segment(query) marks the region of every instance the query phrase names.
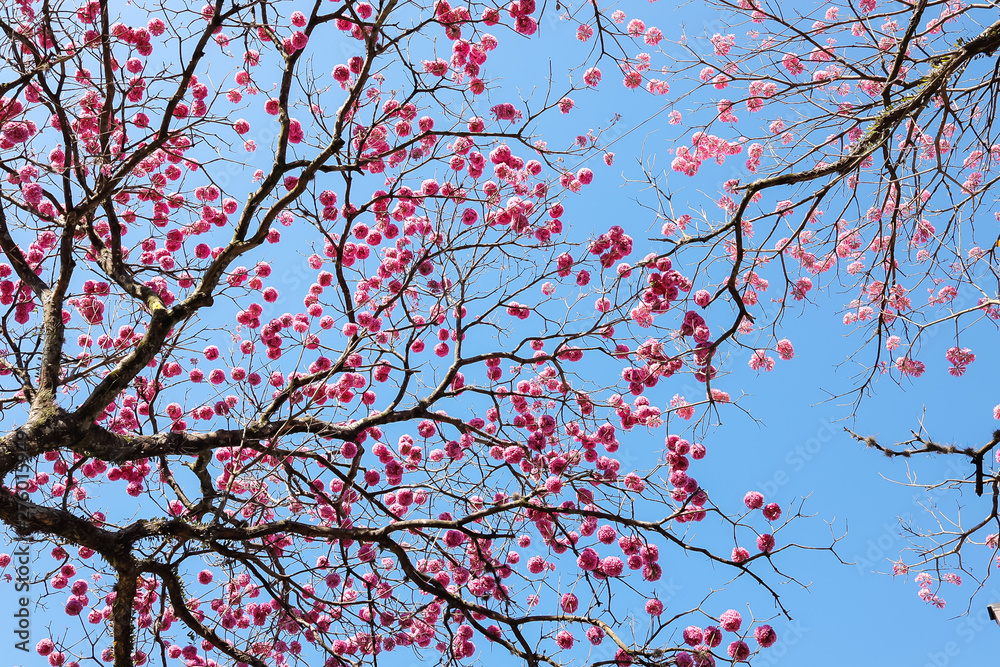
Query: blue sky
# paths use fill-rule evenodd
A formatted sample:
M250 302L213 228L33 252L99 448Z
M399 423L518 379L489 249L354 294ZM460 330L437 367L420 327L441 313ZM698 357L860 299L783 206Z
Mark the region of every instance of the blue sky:
M867 663L939 667L956 664L989 664L995 657L1000 628L986 617L986 604L1000 599L1000 578L989 578L969 609L968 599L976 584L967 577L961 587L944 584L945 610L936 609L918 599L914 579L884 575L907 544L899 532L899 516L927 526L932 519L924 509L930 497L947 514L978 518L989 513L989 499L939 492L932 495L901 484L911 472L920 482L970 476L972 466L957 457L889 459L855 441L843 429L877 437L882 445L905 439L921 420L931 437L940 442L976 447L988 441L996 424L990 416L1000 397L994 387L1000 364L995 347L996 329L989 321L962 335L962 345L974 349L978 357L963 378L949 376L943 351L953 344L953 330L933 330L924 342L925 376L897 384L887 376L878 378L855 411L856 393L831 399L856 387L855 375L872 358L870 348L853 357L863 341L841 322L850 295L815 289L812 304L794 303L782 323L781 334L794 342L797 356L765 374L749 370L746 350L728 365L733 374L717 385L735 395L748 394L740 403L757 421L731 407L720 412L720 424L703 437L710 454L696 474L716 502L737 506L746 490L758 489L787 509L803 500L803 513L815 515L788 528L802 544L828 545L832 533L841 538L836 551L847 564L840 564L829 552L786 553L781 570L810 585L806 591L792 582L778 587L794 620L774 619L779 642L753 660L752 665L842 665L850 655ZM622 130L631 130L614 143L615 166L591 165L598 177L582 196L568 199L566 219L584 228L590 220L598 231L610 221L624 225L637 241L637 258L647 251L640 239L657 236L657 227L640 204L655 204L650 194L622 185L623 178L638 178L635 157L654 158L659 169L668 171L675 137L691 135L686 126L668 127L664 114L646 121L659 109L646 93L623 91L614 67L606 66L600 94L575 96L579 110L567 117L566 128L596 127L618 112ZM727 32L716 13L697 2L675 8L662 3L621 5L625 11L663 29L667 39L677 39L681 25L690 38ZM744 157L739 155L721 167L706 162L695 179L672 173L667 178L676 212L711 210L722 180L739 173ZM675 575L674 612L725 583L724 572L697 572L682 560ZM749 585L740 584L718 594L721 609L757 597L753 609L759 619L774 608ZM981 576L988 570L991 555L985 547L971 547L966 562ZM643 452L660 444L659 435L644 437L636 432L623 439L625 447ZM549 35L571 36L576 24L542 23ZM660 404L679 389L666 381L654 390ZM523 62L542 56L543 45L526 46ZM689 99L675 106L688 116ZM794 8L812 9L812 4L796 2ZM674 91L684 87L671 80Z
M739 509L744 492L759 489L771 500L813 516L796 520L780 534L784 542L828 546L832 534L842 538L835 549L846 565L826 551L785 552L780 571L810 585L807 590L774 572L769 574L794 620L773 619L780 641L753 661L753 665L841 665L849 653L870 663L941 667L952 664L986 664L995 654L998 627L986 620L985 603L1000 600L1000 580L990 579L967 615L963 615L974 582L943 589L947 609L938 610L919 601L914 581L882 574L906 543L898 536L898 516L928 521L921 505L928 495L897 483L913 471L920 480L969 475L971 467L958 460L889 460L857 443L842 430L845 426L886 443L904 438L922 417L930 434L941 441L973 446L987 441L995 423L988 417L999 399L994 381L1000 369L989 324L962 338L979 356L963 379L948 376L943 350L951 344L945 334L927 339L928 372L921 378L899 384L882 377L855 412L851 396L829 399L853 388L854 364L866 364L866 355L850 360L860 343L840 321L847 295L816 290L812 305L797 304L783 322L783 334L795 343L797 357L762 375L747 368L745 351L729 361L730 374L716 385L736 396L745 393L739 404L753 419L732 405L719 411L719 424L699 433L710 455L698 469L698 479L720 506ZM577 111L540 127L554 146L622 114L612 149L618 157L611 168L594 160L595 182L580 195L566 197L566 221L580 237L619 223L637 240L633 260L664 246L643 240L657 235L659 226L642 204L650 204L650 193L623 186L623 177L636 178L635 156L655 157L659 169L667 169L682 126L668 127L662 114L653 118L664 99L622 90L612 63L604 63L605 80L599 93L576 95ZM726 574L673 555L666 559L662 594L670 613L696 605L714 588L712 608L745 610L748 600L758 620L777 614L764 591L742 580L726 588ZM553 72L561 72L582 53L572 40L576 24L554 21L552 12L541 24L544 40L523 41L523 48L501 50L506 77L489 102L508 101L517 92L543 91L548 68L536 67L551 58ZM692 37L722 30L715 14L695 3L681 7L636 2L635 7L647 24L661 27L669 40L678 37L681 24ZM729 178L743 160L739 156L722 168L707 163L697 178L669 175L675 208L710 209L721 180ZM651 462L662 446L663 430L649 434L637 430L623 437L623 461ZM947 511L987 512L987 499L940 494L932 499ZM663 382L649 397L662 406L678 391L693 400L699 386L683 379ZM37 615L33 644L46 621L58 627L66 621L58 603ZM311 279L293 274L282 278L290 310L297 307L293 281ZM12 599L0 598L0 613L9 618ZM988 552L972 549L969 556L988 564ZM710 521L690 529L711 535ZM43 662L34 655L25 665Z

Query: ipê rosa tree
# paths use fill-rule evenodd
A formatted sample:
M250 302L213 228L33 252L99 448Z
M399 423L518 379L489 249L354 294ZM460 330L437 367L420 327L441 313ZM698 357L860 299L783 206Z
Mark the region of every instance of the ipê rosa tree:
M574 94L598 86L611 51L638 39L655 48L661 31L587 5L570 10L601 48L583 56L567 85L525 101L490 78L494 53L538 37L535 0L508 4L217 2L197 8L167 2L117 16L109 2L25 2L3 9L0 235L3 355L0 404L7 433L0 443L0 515L9 538L45 546L35 590L70 620L32 647L51 664L321 665L373 664L391 652L414 652L427 661L476 660L489 643L530 666L586 659L579 645L601 646L594 663L712 665L716 659L742 661L777 641L767 619L745 618L713 597L690 611L665 610L655 591L667 553L690 556L769 588L782 552L797 546L774 535L796 516L750 492L743 503L716 504L695 479L707 447L666 428L673 412L688 419L699 406L725 404L730 396L712 384L716 346L732 337L747 312L714 325L695 310L712 300L663 252L643 252L621 226L609 226L590 239L569 233L563 202L586 190L594 172L565 166L602 152L593 135L557 150L537 134L547 118L572 111ZM623 428L658 431L666 450L652 469L628 470L617 457ZM679 375L702 383L706 392L658 407L645 393ZM724 537L703 543L687 527L708 517ZM618 609L629 596L640 599L643 622L632 624ZM649 62L626 66L626 88L649 75Z
M844 417L857 416L881 377L913 390L907 403L918 410L936 377L963 377L975 363L996 364L994 337L1000 312L996 194L1000 140L997 112L1000 29L995 6L929 0L802 3L791 13L778 2L750 0L712 2L726 29L699 39L682 37L664 55L677 98L670 104L669 123L678 125L670 168L663 173L647 168L638 180L654 187L667 255L682 267L697 266L694 300L715 323L731 316L734 325L712 341L712 354L739 350L752 371L766 372L795 351L781 332L787 317L811 302L838 309L846 333L856 338L856 348L842 364L856 373L831 394L850 398ZM929 524L918 518L901 519L906 546L882 565L894 575L912 575L922 601L943 609L949 588L971 577L973 598L1000 563L1000 430L994 430L1000 411L971 400L960 408L936 408L937 415L951 423L979 424L975 441L954 443L954 433L931 434L921 419L894 445L871 435L880 429L880 418L867 416L845 429L849 436L891 458L954 458L949 468L927 481L905 480L923 494L935 492ZM685 209L678 194L695 175L719 182L710 211L699 216Z

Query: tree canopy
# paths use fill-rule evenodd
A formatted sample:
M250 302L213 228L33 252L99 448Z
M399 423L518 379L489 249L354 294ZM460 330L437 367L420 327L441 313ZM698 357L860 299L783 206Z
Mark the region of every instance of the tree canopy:
M800 580L782 564L793 552L818 551L838 560L838 530L816 543L785 539L806 513L753 487L716 490L697 477L728 462L712 436L726 414L755 413L733 368L765 373L796 357L786 324L806 304L837 308L858 347L842 390L856 408L882 376L918 390L944 358L952 376L962 376L983 352L962 343L1000 318L997 213L989 191L997 176L1000 23L995 2L714 2L721 29L697 35L665 22L661 6L594 3L217 0L200 8L170 0L126 7L105 1L22 0L0 10L0 336L0 520L12 548L0 565L17 592L65 612L65 631L24 630L16 647L46 657L50 665L376 665L379 661L474 662L498 651L525 665L710 665L751 661L776 643L774 619L789 615L777 585ZM971 577L981 587L997 554L1000 432L961 446L916 424L909 439L886 441L848 426L847 435L889 457L951 456L961 471L924 486L980 501L958 519L941 509L931 530L909 528L912 544L891 567L913 575L922 600L944 607L946 587ZM684 560L714 568L720 584L750 582L766 602L749 614L711 591L693 608L673 609L663 594L663 577ZM647 219L587 219L594 179L622 179ZM576 124L588 99L618 110L640 97L660 110L634 127L616 115L599 127ZM622 178L621 137L653 126L662 133ZM664 444L651 454L631 441L639 432Z

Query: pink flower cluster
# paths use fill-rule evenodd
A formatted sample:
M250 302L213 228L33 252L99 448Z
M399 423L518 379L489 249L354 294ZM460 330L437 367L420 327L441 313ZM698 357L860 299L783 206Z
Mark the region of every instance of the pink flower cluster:
M957 377L961 376L965 373L967 366L976 360L976 355L968 348L960 348L957 346L953 346L946 351L946 358L952 365L949 369L950 374Z
M729 142L717 136L698 131L692 135L691 142L694 148L693 152L685 146L678 147L671 165L672 169L693 177L698 171L702 163L707 159L714 158L718 164L722 165L727 157L739 154L742 150L742 145L735 142ZM725 108L731 108L731 104Z

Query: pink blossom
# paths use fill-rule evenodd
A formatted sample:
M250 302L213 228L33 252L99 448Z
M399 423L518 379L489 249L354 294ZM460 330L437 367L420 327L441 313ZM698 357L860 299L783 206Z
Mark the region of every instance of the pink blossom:
M528 559L527 566L528 571L533 574L539 574L546 569L546 564L544 560L541 556L533 556Z
M703 631L700 627L694 626L688 626L683 630L682 635L684 642L690 646L695 646L702 643L703 639Z
M794 75L801 74L805 69L797 55L791 54L785 54L782 60L782 63L789 72Z
M621 575L624 569L624 564L622 560L616 556L610 556L600 560L600 570L603 575L610 577L617 577Z
M103 302L96 298L90 295L85 295L75 300L75 307L82 317L90 324L100 324L103 320L103 315L105 307Z
M748 509L753 510L761 508L764 503L764 497L760 492L754 491L749 491L744 498L744 503Z
M765 624L756 627L754 631L755 639L762 648L767 648L773 645L777 639L776 633L770 625Z
M497 120L508 121L520 120L522 118L522 114L512 103L502 103L496 105L491 108L491 111Z
M731 398L730 394L724 391L714 387L711 390L711 396L713 401L720 403L731 403Z
M643 34L646 29L643 21L636 19L631 19L628 24L626 30L630 37L637 38L643 35Z
M17 121L19 122L8 122L3 124L1 131L4 138L12 144L18 144L26 142L30 138L33 133L33 123Z
M735 43L735 34L728 34L724 36L716 32L711 38L711 41L714 47L715 56L725 56L729 54L731 48Z
M422 61L424 71L434 76L443 77L447 72L449 63L441 58L438 58L433 61Z
M896 368L904 375L909 375L915 377L920 377L923 373L925 369L925 365L921 362L910 358L906 356L901 356L896 359L895 364Z
M741 615L735 610L729 609L720 616L720 624L723 629L728 632L738 632L742 623Z
M522 35L529 36L533 35L537 30L537 22L533 17L522 15L515 18L515 31Z
M749 658L750 650L747 644L743 640L738 640L732 642L727 649L727 654L737 662L744 662Z
M767 355L765 350L755 350L748 363L749 367L754 370L762 370L766 372L773 370L775 363L774 358Z
M586 548L579 554L577 561L578 566L583 570L588 571L596 570L600 563L600 559L597 553L592 548Z

